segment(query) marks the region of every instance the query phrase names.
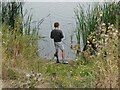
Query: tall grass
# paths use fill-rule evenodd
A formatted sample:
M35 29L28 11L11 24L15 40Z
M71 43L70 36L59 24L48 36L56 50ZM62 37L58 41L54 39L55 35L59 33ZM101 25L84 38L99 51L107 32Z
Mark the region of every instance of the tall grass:
M26 14L27 19L24 18L22 14L23 13L21 5L21 3L15 2L10 2L6 3L1 5L3 5L2 8L3 12L2 17L3 22L2 23L2 57L2 63L4 67L2 67L5 72L6 71L7 74L7 69L10 68L16 67L21 68L28 68L29 64L31 65L31 70L33 69L32 66L32 62L33 58L34 60L39 58L38 55L38 40L41 39L41 38L38 33L39 32L39 28L42 23L44 20L45 19L40 19L34 27L31 27L32 17L32 15L28 15ZM3 76L4 74L7 78L4 71L3 73ZM8 23L12 21L10 20L13 20L12 23ZM15 6L15 7L12 6L16 5ZM3 78L5 79L4 76ZM14 11L11 11L12 10Z
M80 36L84 37L84 46L86 45L86 49L83 53L83 57L77 59L79 60L75 62L74 61L70 61L68 65L63 65L61 64L59 65L52 62L44 62L37 58L37 56L38 42L37 44L38 39L41 39L38 34L40 25L41 25L44 20L45 19L40 20L35 27L31 28L32 16L32 15L26 16L28 17L24 23L23 24L23 19L24 18L19 15L14 18L14 30L10 25L5 22L2 23L2 56L3 54L2 60L3 64L2 71L3 77L1 78L8 80L16 80L14 83L18 85L17 88L20 87L26 88L26 82L28 86L33 88L39 81L35 78L38 73L42 73L44 80L41 80L42 83L38 83L41 85L46 81L49 83L51 83L53 87L66 88L72 87L77 88L75 87L84 88L95 88L95 87L99 88L103 87L104 88L112 88L118 87L117 77L118 73L117 61L119 61L118 56L118 50L119 44L117 47L117 43L119 43L118 38L118 34L116 28L109 29L113 25L111 25L107 32L106 28L102 29L101 22L103 17L97 16L95 15L99 15L99 9L101 12L102 8L96 6L95 7L91 7L88 11L84 11L83 7L79 6L77 11L75 11L78 21L76 22L77 24L77 31L76 36L78 41L78 45L80 45ZM32 71L33 71L32 78L26 79L27 77L26 73L29 74L31 70ZM91 46L90 41L91 41L93 45L97 47L97 51L94 50ZM82 62L83 58L84 59L88 61L87 63ZM23 27L22 31L23 31L21 35L21 26ZM15 69L13 66L15 62L16 64ZM82 10L79 10L80 7ZM96 29L97 27L97 31L95 31ZM9 17L8 15L7 18ZM118 26L119 28L119 23ZM95 34L97 33L98 35ZM28 71L29 73L26 72Z
M83 38L84 44L84 48L82 54L80 58L83 58L84 56L84 59L91 60L93 61L95 66L92 66L95 68L96 76L96 80L95 80L97 89L98 88L118 88L119 86L119 70L119 56L118 58L119 52L119 31L119 25L118 25L120 17L119 16L119 11L120 7L119 2L108 2L110 3L105 3L100 5L98 4L92 7L88 7L91 9L86 12L83 8L84 7L77 8L75 14L76 12L77 22L77 35L79 31L81 34L79 34L79 37L82 33L82 40ZM85 25L87 30L84 29ZM83 13L84 11L84 15ZM84 21L83 19L84 17ZM83 26L84 24L84 28ZM86 34L85 32L86 30ZM81 10L82 9L84 10ZM87 35L84 35L85 34ZM78 38L77 39L78 41Z
M22 12L23 6L23 2L2 2L2 23L6 22L6 24L7 24L12 28L10 29L14 29L15 25L14 27L15 19L15 18L19 17L18 16L22 18L23 16L23 10ZM22 33L22 25L19 31L20 32Z
M91 8L90 4L89 7L87 10L89 11L86 12L85 8L84 10L84 5L79 4L77 8L75 10L75 14L77 18L76 23L77 24L76 31L77 31L76 36L78 44L80 44L80 38L84 39L83 40L84 47L86 45L87 39L88 34L90 34L90 32L94 31L96 18L94 15L96 12L95 13L95 9L94 7L91 11L90 7Z
M118 40L118 36L119 34L117 29L113 26L112 25L107 28L109 29L108 30L106 29L101 30L102 34L100 36L100 40L95 42L97 42L97 44L99 44L97 49L99 53L97 53L96 57L98 58L95 58L97 63L98 68L97 73L98 71L97 83L98 81L98 87L103 87L116 88L114 87L118 88L119 84L118 86L119 81L118 76L119 78L119 71L118 60L119 62L118 54L119 54L118 50L118 46L117 46L119 41ZM105 31L107 31L107 35L106 33ZM102 84L104 81L104 85ZM110 28L111 26L113 27L111 28ZM104 32L102 31L105 30Z
M108 23L111 23L116 25L116 12L119 12L119 3L111 2L106 2L108 3L101 4L97 3L92 6L90 5L87 6L89 7L85 10L86 7L84 5L80 4L76 7L75 11L76 19L77 17L76 22L77 26L76 28L77 34L76 32L77 44L80 44L80 38L84 39L83 40L84 48L83 50L87 49L86 48L88 34L89 36L91 33L96 31L98 25L102 22L104 22L106 24L106 28L108 28Z

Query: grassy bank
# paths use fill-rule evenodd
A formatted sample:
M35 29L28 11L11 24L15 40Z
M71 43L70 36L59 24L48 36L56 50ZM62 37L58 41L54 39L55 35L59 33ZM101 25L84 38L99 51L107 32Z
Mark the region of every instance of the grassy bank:
M91 60L90 62L86 64L82 62L80 61L82 60L73 61L69 61L69 63L68 65L60 64L55 64L55 61L43 61L40 59L36 60L38 59L29 60L19 59L16 63L18 64L14 67L8 67L7 62L2 64L5 66L3 68L2 66L3 81L5 80L12 81L13 83L13 85L10 84L10 87L35 87L40 84L41 86L41 83L46 83L46 82L50 84L49 86L52 87L59 87L63 88L68 87L94 87L94 85L93 81L95 81L95 73L93 67L93 63ZM40 74L41 76L37 79L36 79L34 78L37 78L36 74ZM27 75L31 75L31 78L27 79ZM40 79L42 79L39 81L38 79ZM28 82L26 81L24 80L28 80ZM34 73L35 75L35 76L33 75ZM30 79L30 83L29 81Z
M2 21L2 73L3 87L6 88L60 88L112 88L118 88L119 79L118 78L118 68L119 62L118 64L119 58L118 56L119 52L118 50L119 46L119 39L120 33L118 32L119 22L118 20L114 21L114 23L109 22L108 18L105 15L106 18L104 18L104 15L108 12L107 11L103 15L104 20L108 19L108 22L102 23L104 22L100 21L96 24L98 24L95 28L95 24L93 20L95 15L92 12L91 14L88 20L91 20L89 21L84 23L84 15L83 10L80 10L81 14L83 17L79 18L79 12L75 14L78 14L78 18L80 22L78 22L78 30L76 35L78 43L76 44L80 44L80 37L79 37L81 32L83 33L85 49L82 51L80 56L75 60L72 60L68 62L70 63L65 65L63 64L55 64L55 60L45 60L39 57L37 52L38 50L38 40L43 38L38 35L39 27L44 20L45 19L41 19L34 28L31 28L31 23L32 17L30 16L29 15L27 21L23 24L21 15L17 15L13 17L10 14L10 17L14 18L15 21L10 25L4 21L3 23ZM15 6L19 4L13 3L9 3L9 7L13 8L14 4ZM89 34L84 35L87 31L85 26L90 26L89 29ZM24 25L24 29L21 29L22 25ZM111 8L113 8L111 5L115 5L110 3ZM96 14L99 13L99 11L96 11ZM91 25L88 25L89 22L91 22ZM7 17L3 17L4 20ZM115 21L117 23L117 27L115 23ZM78 49L80 49L79 45L78 45ZM101 21L102 20L102 19L98 17ZM95 22L97 18L97 15L95 20ZM119 19L119 16L116 17ZM21 34L21 30L23 31ZM107 9L107 6L103 6L106 7ZM93 12L94 10L91 11Z
M105 24L100 25L101 29L96 32L98 34L96 37L96 34L92 33L89 35L86 48L86 51L82 52L81 56L76 60L72 60L68 62L70 63L65 65L63 64L55 64L55 60L49 61L51 60L43 60L42 58L36 57L32 58L28 57L27 58L23 56L22 55L17 57L14 67L14 63L12 59L5 59L3 55L3 65L2 67L3 81L7 80L8 81L12 81L12 83L9 83L11 88L12 87L25 87L29 88L38 87L46 87L51 88L49 87L56 88L71 88L75 87L84 88L118 88L118 59L119 61L118 54L118 39L119 33L117 29L112 25L111 24L108 28L108 32L106 34L105 31L106 31ZM92 42L96 47L97 45L97 49L95 51L90 42Z

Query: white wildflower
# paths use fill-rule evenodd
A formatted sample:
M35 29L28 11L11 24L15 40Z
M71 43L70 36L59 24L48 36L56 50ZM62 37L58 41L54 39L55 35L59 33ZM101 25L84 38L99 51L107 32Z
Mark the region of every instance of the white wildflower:
M69 72L72 73L72 71Z
M30 78L31 75L27 73L26 76L28 78Z
M74 59L77 60L78 60L78 58Z
M32 74L33 77L35 77L35 74Z
M93 39L93 43L95 40L96 39Z
M112 25L111 23L111 27L114 27L113 23Z
M115 29L112 28L112 31L115 32Z
M118 33L118 30L114 31L117 33Z
M105 26L107 24L103 23L102 22L102 26Z
M107 24L110 26L110 23Z
M100 55L100 53L96 53L99 55Z
M14 81L12 81L11 84L14 84Z
M108 37L108 35L105 35L105 37Z
M91 42L87 41L88 44Z
M107 28L110 30L112 30L112 27L110 26Z
M5 40L4 42L3 40L3 44L6 44Z
M113 36L116 36L117 34L118 33L113 33Z

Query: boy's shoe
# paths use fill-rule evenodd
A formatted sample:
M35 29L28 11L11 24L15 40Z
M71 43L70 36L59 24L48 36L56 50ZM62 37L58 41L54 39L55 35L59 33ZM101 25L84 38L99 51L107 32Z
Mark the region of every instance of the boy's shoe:
M68 64L68 62L64 60L63 59L62 64Z
M60 63L59 59L58 61L57 59L56 63Z
M55 64L60 64L62 63L58 61L57 60Z

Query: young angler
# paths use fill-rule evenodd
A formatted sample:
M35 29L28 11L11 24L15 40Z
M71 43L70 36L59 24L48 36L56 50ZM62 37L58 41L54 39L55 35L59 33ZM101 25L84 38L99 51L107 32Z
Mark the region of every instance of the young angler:
M56 22L54 24L54 30L51 31L51 36L50 34L51 39L55 40L54 41L54 44L56 51L54 55L57 59L57 62L55 63L60 63L58 59L58 53L59 49L58 51L59 48L62 52L62 63L64 64L68 64L68 62L64 60L65 56L64 50L64 46L62 44L62 38L64 38L63 32L59 29L59 24L60 23Z

